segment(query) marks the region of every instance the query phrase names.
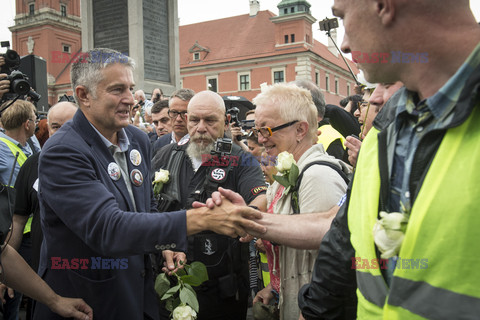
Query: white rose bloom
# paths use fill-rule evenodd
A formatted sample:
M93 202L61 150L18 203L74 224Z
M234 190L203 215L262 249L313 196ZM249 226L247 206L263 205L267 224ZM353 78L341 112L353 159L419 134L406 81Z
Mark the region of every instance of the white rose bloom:
M382 211L380 213L381 220L380 220L384 228L388 230L400 230L402 225L402 223L404 223L408 222L408 219L406 215L401 213L395 212L389 213Z
M179 306L173 310L173 320L192 320L196 319L197 314L190 306L187 305L183 306Z
M409 220L405 214L397 213L392 213L380 212L380 218L374 226L373 231L374 241L378 248L381 253L381 259L388 259L397 255L398 255L400 249L405 235L403 231L401 231L401 226L402 222L406 222Z
M154 184L157 183L167 183L169 180L169 171L167 170L160 169L159 171L155 172Z
M289 171L294 163L296 164L296 162L294 159L293 154L291 154L286 151L284 151L279 154L277 158L277 164L276 168L280 173L284 173L287 171Z

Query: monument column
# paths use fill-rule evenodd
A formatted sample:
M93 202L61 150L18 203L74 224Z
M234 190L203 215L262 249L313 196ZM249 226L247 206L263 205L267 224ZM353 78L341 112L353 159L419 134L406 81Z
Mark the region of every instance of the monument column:
M81 0L82 20L82 50L87 51L96 47L104 47L114 49L128 55L134 59L136 63L134 77L137 89L142 89L149 95L155 87L160 87L166 95L170 95L175 89L180 87L178 27L178 17L177 0Z

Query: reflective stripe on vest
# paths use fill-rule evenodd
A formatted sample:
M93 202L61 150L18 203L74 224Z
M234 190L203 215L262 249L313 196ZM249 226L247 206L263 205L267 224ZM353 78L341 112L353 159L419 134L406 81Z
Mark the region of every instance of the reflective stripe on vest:
M26 161L27 157L23 151L16 145L11 141L5 138L1 137L0 140L2 141L8 146L14 157L16 157L17 151L18 153L17 161L20 167L21 166L22 166L25 161ZM25 234L31 231L32 216L31 215L28 219L23 232Z
M317 143L319 143L323 144L325 150L327 150L331 143L336 140L340 138L342 146L345 150L345 138L335 129L330 125L328 124L320 127L318 129L321 133L318 137Z
M265 288L270 282L270 274L268 266L268 262L266 254L261 252L259 253L260 257L260 262L262 274L262 278L264 286Z
M460 126L447 131L434 158L413 206L405 236L399 255L403 263L397 263L385 305L381 305L378 289L383 280L379 269L357 269L358 297L358 319L419 319L424 318L447 319L477 319L480 313L480 247L475 244L480 243L480 216L478 212L480 205L480 172L477 168L480 161L480 106L477 106L467 120ZM349 207L349 227L352 234L351 240L356 252L356 256L365 259L376 258L372 230L378 215L379 187L377 130L372 129L362 145L362 150L360 154ZM422 259L429 263L424 268L420 268L410 260Z
M19 154L17 161L21 167L25 161L26 161L27 157L23 151L15 144L11 141L5 138L1 137L0 140L2 141L8 146L14 157L16 157L16 153L18 152Z

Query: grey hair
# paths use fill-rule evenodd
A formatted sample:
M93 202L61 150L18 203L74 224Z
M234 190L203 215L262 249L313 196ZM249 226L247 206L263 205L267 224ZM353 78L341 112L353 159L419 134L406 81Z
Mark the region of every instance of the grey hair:
M124 54L112 49L104 48L95 48L80 55L77 61L75 61L72 65L70 74L74 97L78 103L75 88L80 85L86 87L95 99L96 97L96 88L103 79L102 74L102 70L108 66L117 63L123 63L127 66L133 69L135 68L135 63L133 59Z
M309 90L299 87L293 83L278 83L273 85L269 86L253 99L253 104L257 106L264 106L272 109L271 113L278 113L285 122L288 122L296 120L301 121L306 121L309 126L306 138L310 139L315 144L318 138L317 133L317 110L313 102L311 94Z
M313 101L317 109L318 115L319 117L323 118L325 114L326 106L326 104L324 96L319 87L313 82L309 80L304 79L300 79L293 82L295 84L299 87L309 90L311 94L312 98Z
M170 100L175 97L176 97L182 100L183 101L189 101L195 95L195 91L194 91L191 89L185 88L181 88L183 89L179 89L173 92L170 98Z

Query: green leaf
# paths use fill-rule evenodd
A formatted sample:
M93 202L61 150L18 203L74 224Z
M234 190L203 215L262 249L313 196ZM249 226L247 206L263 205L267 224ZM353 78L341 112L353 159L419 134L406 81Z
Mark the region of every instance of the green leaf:
M183 269L179 269L175 272L177 276L181 277L187 274L185 270L182 268Z
M170 286L170 282L165 273L162 273L158 275L155 281L155 290L159 296L160 297L161 297L169 290Z
M161 300L164 300L169 298L173 296L180 289L181 285L180 283L175 286L169 289L161 298Z
M273 175L273 177L275 180L286 188L290 185L288 180L287 177L283 176L275 175Z
M297 165L296 164L292 164L292 166L290 170L290 172L288 176L290 185L295 186L298 178L299 173L299 169Z
M290 192L291 186L290 185L285 189L284 193L287 194Z
M203 282L208 280L208 274L206 266L203 263L196 261L195 262L191 262L193 263L187 269L188 274L197 277L203 284Z
M195 292L186 287L184 287L180 292L179 296L182 303L188 304L193 309L198 313L199 307L198 301L196 297Z
M197 277L193 275L186 275L181 277L180 276L181 281L185 284L189 284L193 286L197 286L201 285L202 281Z
M163 187L163 183L159 182L155 184L153 189L154 193L154 195L157 195L161 193Z
M174 300L173 299L170 299L166 300L165 304L165 308L169 311L172 312L174 310L173 303Z

